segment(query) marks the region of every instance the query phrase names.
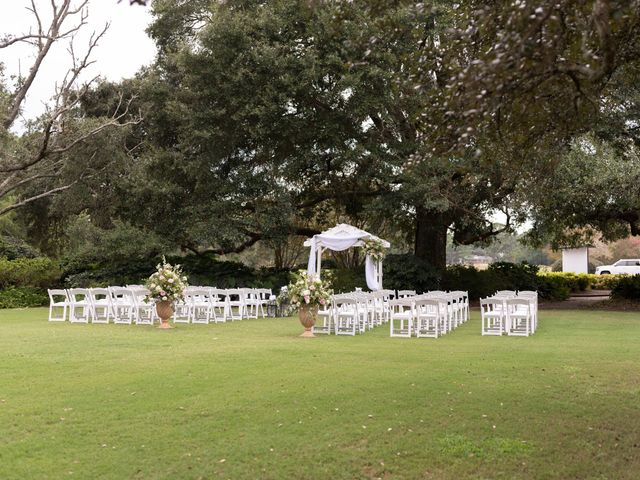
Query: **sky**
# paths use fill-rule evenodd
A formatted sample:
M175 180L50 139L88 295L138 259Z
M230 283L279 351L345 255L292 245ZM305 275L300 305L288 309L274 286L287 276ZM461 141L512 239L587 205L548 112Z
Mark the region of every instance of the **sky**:
M129 5L129 0L89 0L87 25L83 26L73 44L77 53L84 52L90 35L94 31L101 31L106 22L110 23L109 29L94 51L92 58L96 61L87 71L83 77L86 81L97 75L113 81L134 76L141 67L149 64L153 61L156 51L153 41L146 35L145 30L151 20L150 6ZM70 57L67 51L69 41L65 40L52 48L44 62L23 106L23 117L27 119L32 118L43 112L45 103L50 99L54 91L55 83L63 78L70 65ZM30 0L0 0L0 36L24 34L35 25L35 16L25 8L31 5ZM23 76L27 74L35 56L35 48L24 44L16 44L0 51L0 62L5 66L5 78L22 71ZM43 24L51 19L51 0L35 0L36 7L41 13ZM14 129L20 130L20 125L14 125ZM76 6L81 0L73 0ZM63 0L54 0L59 4ZM70 17L68 21L77 21Z

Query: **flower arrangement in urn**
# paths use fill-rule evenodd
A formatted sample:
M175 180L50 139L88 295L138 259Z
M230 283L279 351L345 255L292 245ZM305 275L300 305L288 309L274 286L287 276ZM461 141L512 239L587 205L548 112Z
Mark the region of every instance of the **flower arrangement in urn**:
M157 313L161 320L161 324L159 328L171 328L169 324L168 320L173 314L173 303L177 300L184 300L184 291L187 286L187 277L183 275L180 265L172 265L166 262L164 256L162 263L156 266L156 271L147 280L145 285L149 292L144 301L155 301Z
M385 258L386 253L386 249L381 241L373 238L372 238L362 240L362 248L365 254L371 256L375 261L379 261Z
M319 307L323 307L327 305L333 292L329 287L329 281L323 281L318 275L307 275L306 271L302 270L294 275L294 279L289 285L286 290L289 300L291 306L299 310L300 321L305 328L305 332L300 336L307 337L313 337L312 328L315 323L316 317Z

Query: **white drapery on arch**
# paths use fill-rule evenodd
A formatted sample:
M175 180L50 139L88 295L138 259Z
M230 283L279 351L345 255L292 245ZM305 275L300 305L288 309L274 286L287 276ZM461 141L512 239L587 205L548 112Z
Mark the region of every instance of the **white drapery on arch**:
M315 274L319 275L321 270L321 258L323 250L342 251L352 247L358 247L363 245L363 240L374 240L381 243L386 248L390 248L389 242L367 232L347 224L340 224L305 241L304 245L310 247L310 252L307 271L309 275ZM365 268L366 280L368 288L373 291L382 289L382 260L375 261L370 255L366 255Z

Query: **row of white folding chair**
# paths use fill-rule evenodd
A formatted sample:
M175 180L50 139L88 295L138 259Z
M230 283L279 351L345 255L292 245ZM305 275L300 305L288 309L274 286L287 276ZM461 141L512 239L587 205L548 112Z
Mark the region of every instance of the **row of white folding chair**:
M313 327L314 333L345 335L353 335L364 332L369 329L389 321L390 316L389 299L390 291L379 291L370 293L364 292L355 292L333 295L325 309L318 310L318 316L323 322Z
M482 327L482 335L502 335L529 336L537 331L538 309L538 294L534 291L499 291L495 295L480 300Z
M110 319L117 323L130 324L134 322L138 324L152 324L157 317L154 304L143 300L149 291L140 285L129 285L125 287L114 287L89 289L49 290L50 304L49 321L66 321L68 309L71 323L109 323ZM266 317L264 308L270 300L272 295L270 289L235 289L223 290L206 287L188 287L185 291L185 302L176 302L174 310L174 322L210 323L211 318L215 321L236 320L246 318L257 318L260 313Z
M421 295L395 299L390 302L391 309L390 336L395 337L410 337L414 334L418 337L438 337L449 332L464 322L468 320L468 293L460 291L449 292L437 291L432 291Z
M450 331L465 320L465 310L462 298L469 298L462 291L460 295L439 291L434 291L410 298L392 300L392 322L390 326L390 336L410 337L414 334L418 336L428 336L437 337ZM399 320L399 327L395 321Z
M220 289L209 287L188 287L185 291L185 298L183 302L176 303L174 317L174 323L199 323L222 322L251 318L266 317L265 308L271 299L272 294L270 289L239 288L229 289Z
M391 301L391 305L392 311L390 325L390 337L410 337L415 334L418 337L432 337L436 338L450 330L449 327L448 301L445 297L431 296L420 296L422 297L404 298L395 299Z
M372 298L370 294L359 292L354 292L347 294L339 295L334 297L334 306L335 324L334 331L336 335L354 335L358 333L363 333L368 329L373 327L375 313L372 303Z
M447 318L444 334L445 333L449 332L468 320L469 316L469 309L468 292L460 291L452 291L448 292L440 291L431 291L424 294L416 296L416 300L424 298L437 298L446 300L446 307L445 311Z
M49 312L49 321L66 321L68 312L68 318L71 323L108 323L112 320L116 323L123 323L152 324L156 317L154 305L143 300L148 292L145 288L107 287L109 288L93 288L89 289L75 288L66 290L60 289L49 290L50 305ZM61 308L62 316L58 315Z

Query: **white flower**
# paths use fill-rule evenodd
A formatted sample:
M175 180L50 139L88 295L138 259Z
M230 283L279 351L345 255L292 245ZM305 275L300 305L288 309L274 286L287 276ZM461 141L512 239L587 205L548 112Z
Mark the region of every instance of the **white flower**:
M174 279L173 278L169 278L168 281L170 283L174 283Z
M163 296L162 299L163 301L167 301L168 298L165 296Z
M303 296L308 296L310 295L310 291L307 289L305 289L302 293Z

